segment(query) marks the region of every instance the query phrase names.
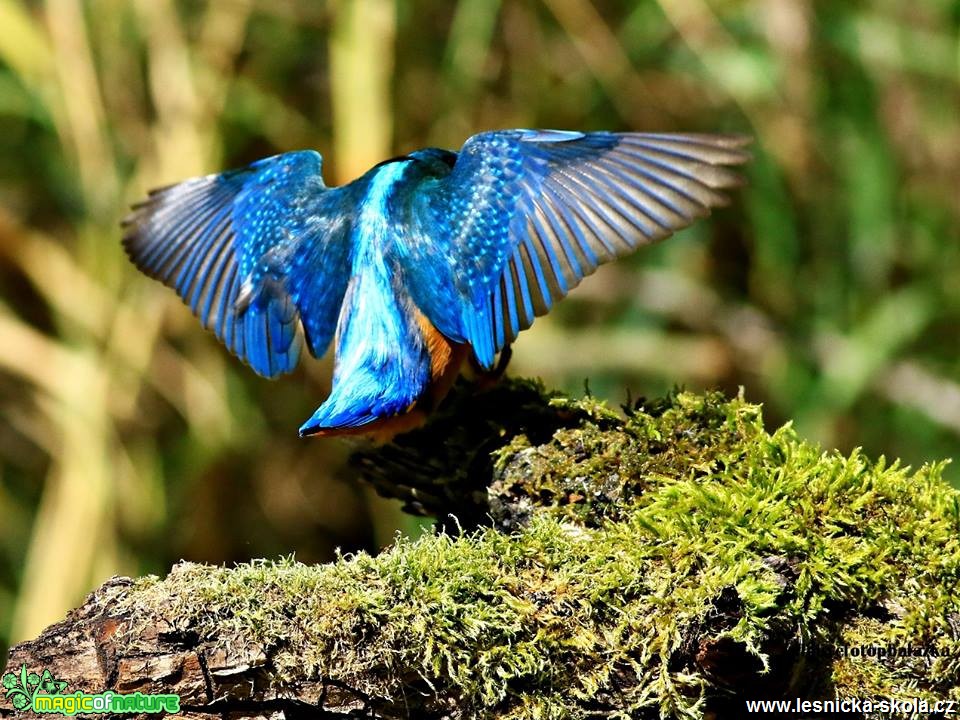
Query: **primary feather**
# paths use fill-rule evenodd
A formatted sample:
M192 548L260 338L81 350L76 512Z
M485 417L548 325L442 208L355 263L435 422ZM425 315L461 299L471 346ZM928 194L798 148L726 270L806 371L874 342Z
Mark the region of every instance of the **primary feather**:
M301 434L355 432L413 410L448 373L431 356L442 343L447 357L461 357L448 347L469 345L481 366L492 367L496 355L599 265L669 235L727 201L722 191L739 185L739 178L727 167L746 162L745 139L731 136L517 130L476 134L457 153L430 148L384 162L346 186L327 189L322 180L320 155L308 150L267 158L240 170L195 179L156 191L126 219L124 245L133 262L143 271L174 288L203 323L256 372L269 377L292 370L298 361L301 330L312 356L321 356L336 334L333 392L301 430Z

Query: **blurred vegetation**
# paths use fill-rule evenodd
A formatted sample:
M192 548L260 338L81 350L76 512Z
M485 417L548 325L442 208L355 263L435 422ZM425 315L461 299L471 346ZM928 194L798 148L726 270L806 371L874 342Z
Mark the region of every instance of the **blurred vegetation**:
M295 431L328 390L329 358L272 383L259 379L225 352L169 291L139 275L122 255L117 224L128 205L154 186L305 146L324 153L329 182L343 182L390 154L430 144L456 148L473 132L496 127L741 131L756 136L755 160L733 207L661 245L601 270L516 343L512 372L541 376L548 385L575 391L588 375L593 393L618 402L627 393L656 395L672 387L745 389L773 426L792 418L801 435L846 450L857 445L911 462L960 454L960 21L957 0L845 2L802 0L338 0L216 0L0 0L0 644L34 634L109 575L161 572L177 559L228 561L293 552L305 562L329 559L334 547L374 549L389 542L400 521L396 508L355 483L343 465L351 446L341 441L299 441Z

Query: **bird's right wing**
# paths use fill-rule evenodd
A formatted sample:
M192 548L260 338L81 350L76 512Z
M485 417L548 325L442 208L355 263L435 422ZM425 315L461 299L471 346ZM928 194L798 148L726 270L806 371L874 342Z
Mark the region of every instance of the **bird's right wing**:
M405 247L408 283L415 301L438 329L453 340L470 342L481 365L491 367L495 354L601 264L673 233L727 201L721 191L741 184L738 176L727 167L747 161L746 138L733 136L555 131L551 130L504 130L475 135L464 144L449 173L421 181L411 208L411 232Z
M228 348L261 375L271 377L294 369L300 350L299 328L302 323L312 355L321 356L332 339L349 276L348 243L339 189L327 189L322 180L320 155L312 151L296 151L264 159L242 169L193 179L154 191L125 221L124 249L139 269L175 289L207 329L211 329Z

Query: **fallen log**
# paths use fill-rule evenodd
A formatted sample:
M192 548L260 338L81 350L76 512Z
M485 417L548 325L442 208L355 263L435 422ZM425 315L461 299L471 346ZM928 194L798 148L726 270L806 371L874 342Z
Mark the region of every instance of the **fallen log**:
M591 397L575 400L545 393L537 384L514 380L479 395L461 387L429 426L355 458L358 472L385 494L402 498L410 511L438 515L442 528L416 540L401 539L378 555L357 554L315 567L284 559L224 567L180 563L165 578L111 579L59 624L11 650L4 677L3 717L38 717L29 708L15 709L11 686L66 682L58 692L178 695L177 718L657 718L744 717L746 700L960 701L960 495L941 479L942 462L911 471L896 464L819 450L786 426L768 434L758 407L738 398L677 392L661 400L632 402L617 413ZM861 717L883 717L883 707L860 704ZM793 717L830 717L813 706Z

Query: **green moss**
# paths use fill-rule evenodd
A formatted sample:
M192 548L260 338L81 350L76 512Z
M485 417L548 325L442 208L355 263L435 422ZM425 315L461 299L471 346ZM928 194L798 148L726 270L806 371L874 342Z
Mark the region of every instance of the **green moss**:
M456 699L468 716L578 718L615 710L623 717L701 717L706 710L764 695L960 698L960 496L940 479L941 463L912 472L895 464L827 452L800 440L789 426L767 434L758 407L737 399L680 393L620 416L593 400L552 399L550 406L563 420L540 445L521 435L501 437L490 495L499 525L455 538L441 533L398 544L374 558L363 554L313 568L287 560L220 568L181 564L165 579L142 579L123 603L138 618L162 616L178 630L224 648L264 646L277 679L290 684L322 676L336 679L375 697L396 697L417 688ZM842 645L908 645L936 648L941 658L842 658Z
M530 509L552 508L553 514L592 526L604 519L618 519L633 507L633 502L653 483L668 477L699 477L741 460L745 446L763 432L759 408L742 402L730 402L718 392L700 396L681 392L655 402L626 409L625 419L591 397L578 400L555 397L549 403L559 414L579 419L576 426L557 430L548 443L532 443L526 435L519 435L496 453L496 481L490 489L489 500L494 517L505 527L522 520Z

